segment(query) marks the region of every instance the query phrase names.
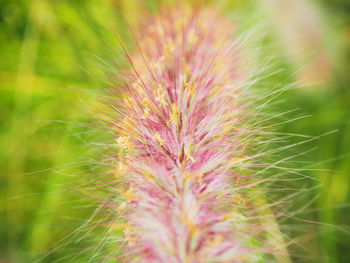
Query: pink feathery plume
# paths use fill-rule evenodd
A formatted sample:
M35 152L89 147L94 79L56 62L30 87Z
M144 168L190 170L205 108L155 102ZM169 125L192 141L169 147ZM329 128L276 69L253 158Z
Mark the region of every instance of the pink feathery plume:
M124 229L125 245L121 259L127 262L165 262L169 263L190 262L244 262L250 260L257 260L257 256L262 250L251 245L253 239L259 239L259 228L254 229L244 223L244 218L254 216L244 204L244 198L236 192L242 182L249 179L238 173L236 168L241 165L247 145L240 138L247 133L243 122L247 113L245 107L241 102L248 73L245 68L237 42L233 37L233 27L230 21L221 17L219 13L210 9L195 9L185 5L181 5L166 9L162 9L157 16L150 16L142 21L142 28L136 34L137 51L131 55L127 55L132 67L124 77L125 85L117 90L123 94L119 108L123 116L113 124L120 135L117 139L120 151L116 154L117 166L118 189L121 199L120 204L115 208L118 214L117 222L111 227Z

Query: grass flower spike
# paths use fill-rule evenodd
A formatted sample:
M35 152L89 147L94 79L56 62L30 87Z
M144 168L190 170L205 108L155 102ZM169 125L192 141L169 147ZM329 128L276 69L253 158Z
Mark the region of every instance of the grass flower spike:
M131 66L131 70L124 75L124 85L119 87L117 92L123 94L118 105L121 118L112 122L118 133L117 141L119 150L115 155L117 188L121 202L115 209L118 217L110 228L123 229L124 243L121 260L127 262L165 262L169 263L212 262L237 262L258 261L260 256L273 251L266 243L262 234L265 230L259 223L251 221L255 217L253 205L248 196L240 191L250 183L252 177L241 172L251 158L246 156L247 140L242 140L251 132L246 125L248 112L243 101L249 73L239 48L239 42L234 39L231 21L222 17L219 12L209 9L180 5L159 10L159 14L145 18L141 28L136 34L136 52L128 56Z

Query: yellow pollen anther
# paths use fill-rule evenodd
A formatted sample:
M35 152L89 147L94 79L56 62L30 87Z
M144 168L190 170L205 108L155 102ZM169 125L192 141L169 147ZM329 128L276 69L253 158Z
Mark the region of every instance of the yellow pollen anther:
M185 180L191 179L190 178L194 177L194 174L190 173L185 172L187 173L184 174Z
M210 92L209 96L210 98L214 96L215 94L222 90L220 87L214 87L214 89Z
M200 173L198 175L197 181L199 185L202 185L203 183L203 175L204 174Z
M185 223L189 230L189 234L191 238L193 237L197 229L197 227L195 223L190 219L187 218L185 221Z
M133 199L139 198L139 196L135 195L133 192L133 187L131 187L125 192L121 192L121 195L126 199L130 201Z
M184 179L185 181L192 178L196 178L197 179L197 183L200 185L204 184L203 183L203 177L202 173L197 172L195 173L191 173L185 172L184 175Z
M154 135L154 139L162 146L164 146L164 142L159 133L157 131Z
M149 182L151 182L155 177L153 174L148 171L145 171L146 175L145 174L145 179Z
M168 126L170 122L175 121L176 121L177 124L178 122L178 109L176 105L177 104L173 104L171 105L173 113L172 118L168 121L166 123Z
M124 135L128 136L132 134L135 134L135 128L134 130L135 125L135 121L130 118L126 117L121 121L120 126L121 127L123 128L121 129L118 128L117 131Z
M196 88L196 82L197 81L193 80L192 84L188 83L185 84L185 88L186 87L190 89L190 96L192 97L194 95Z
M127 166L121 161L123 160L119 160L119 162L114 175L117 179L120 175L123 175L127 173L128 171Z
M144 109L144 118L148 118L150 111L150 109L152 106L151 102L146 98L142 100L141 103L145 108Z
M149 107L151 104L151 102L146 98L145 98L141 101L142 105Z
M232 126L228 123L227 123L223 125L223 130L216 135L219 137L223 136L231 131Z
M189 146L188 147L184 149L184 151L186 158L187 161L191 160L192 163L196 162L195 161L191 154L191 145Z
M123 100L124 104L131 108L135 108L136 104L137 105L135 100L130 96L125 95L123 98Z
M150 112L149 108L146 107L144 110L144 118L148 118Z
M232 219L238 218L238 214L234 212L230 212L232 213L229 213L225 215L222 216L220 220L222 221L226 221Z
M125 237L125 239L128 243L129 248L130 247L136 244L136 240L134 234L132 230L129 226L126 226L123 232Z
M116 140L118 144L119 146L120 144L120 147L128 150L129 151L133 148L133 144L131 140L130 141L130 137L126 136L121 136Z
M185 57L183 57L182 60L182 64L184 69L185 75L185 82L187 81L190 73L190 67L187 65Z
M161 84L157 84L156 82L153 82L153 84L156 96L156 101L160 102L163 105L167 104L166 103L164 96L164 92L162 88Z

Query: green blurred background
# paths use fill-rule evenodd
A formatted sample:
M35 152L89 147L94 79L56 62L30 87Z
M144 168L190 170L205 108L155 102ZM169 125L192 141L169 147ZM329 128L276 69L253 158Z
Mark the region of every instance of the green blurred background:
M79 236L70 234L84 223L94 210L94 204L74 189L78 178L89 172L98 174L87 161L91 154L88 142L96 139L96 133L86 124L91 117L84 108L84 104L94 104L108 86L102 64L112 58L123 61L118 52L111 54L110 43L111 35L118 34L123 42L127 42L126 25L123 21L122 16L136 26L139 8L156 9L159 1L111 0L91 0L85 1L63 0L0 0L0 184L0 262L78 262L99 261L97 249L83 253L91 244L79 240ZM264 23L268 30L264 33L276 42L269 54L278 54L280 65L288 69L286 77L291 75L300 88L284 93L286 109L299 107L302 114L312 116L280 127L282 131L316 136L334 130L338 131L300 147L303 151L317 146L306 158L314 164L308 174L321 183L310 195L318 200L311 204L304 219L319 222L312 225L314 229L300 227L298 242L311 248L313 252L303 251L307 256L296 257L295 262L350 262L350 210L349 206L350 160L350 48L350 2L346 0L290 1L270 0L250 1L220 0L212 2L229 12L254 16L251 23ZM90 240L98 239L98 235L88 233Z

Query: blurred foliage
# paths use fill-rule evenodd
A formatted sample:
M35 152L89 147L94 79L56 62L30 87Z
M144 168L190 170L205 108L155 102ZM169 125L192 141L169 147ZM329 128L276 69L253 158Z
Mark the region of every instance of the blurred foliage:
M153 11L157 8L157 1L114 0L54 0L0 0L0 194L1 198L0 215L0 262L31 262L42 257L42 262L86 262L94 257L98 258L98 251L83 253L91 244L75 239L70 243L71 233L81 226L94 211L94 204L73 189L78 177L92 169L88 162L88 141L93 139L94 133L90 134L86 124L90 117L83 108L84 104L93 103L103 92L108 83L105 76L103 66L104 61L124 63L120 51L111 49L116 34L123 43L128 44L123 15L127 17L132 26L137 20L137 10L144 6ZM313 116L281 126L281 131L316 136L334 130L338 131L302 146L301 150L317 147L314 151L307 153L306 159L314 164L308 174L316 179L315 184L322 183L311 193L319 199L308 208L311 212L304 220L315 220L315 232L303 233L301 221L299 243L305 245L311 242L312 256L294 260L298 262L311 262L314 255L317 262L347 262L350 257L350 211L349 207L350 161L350 94L349 87L350 51L349 47L350 37L349 2L345 0L315 0L306 9L318 10L315 25L322 29L315 39L309 39L309 31L295 28L294 36L307 40L298 42L310 45L300 51L307 53L317 45L315 53L319 52L325 60L317 60L318 56L311 56L309 61L293 60L294 54L282 43L275 45L282 58L279 66L288 68L285 77L289 76L300 67L316 69L313 73L321 78L322 84L312 84L289 91L281 97L286 100L285 108L300 108L303 115ZM270 22L269 29L276 39L286 39L291 32L278 29L273 10L281 1L261 0L255 9L261 10L255 21L263 17ZM229 10L239 7L248 12L257 1L217 0L217 4ZM299 13L288 12L291 25L300 20ZM327 70L327 79L323 77L323 69ZM279 6L289 11L291 6ZM305 1L298 1L302 9ZM297 76L294 81L303 82ZM302 20L308 22L307 15ZM91 235L91 240L99 237Z

